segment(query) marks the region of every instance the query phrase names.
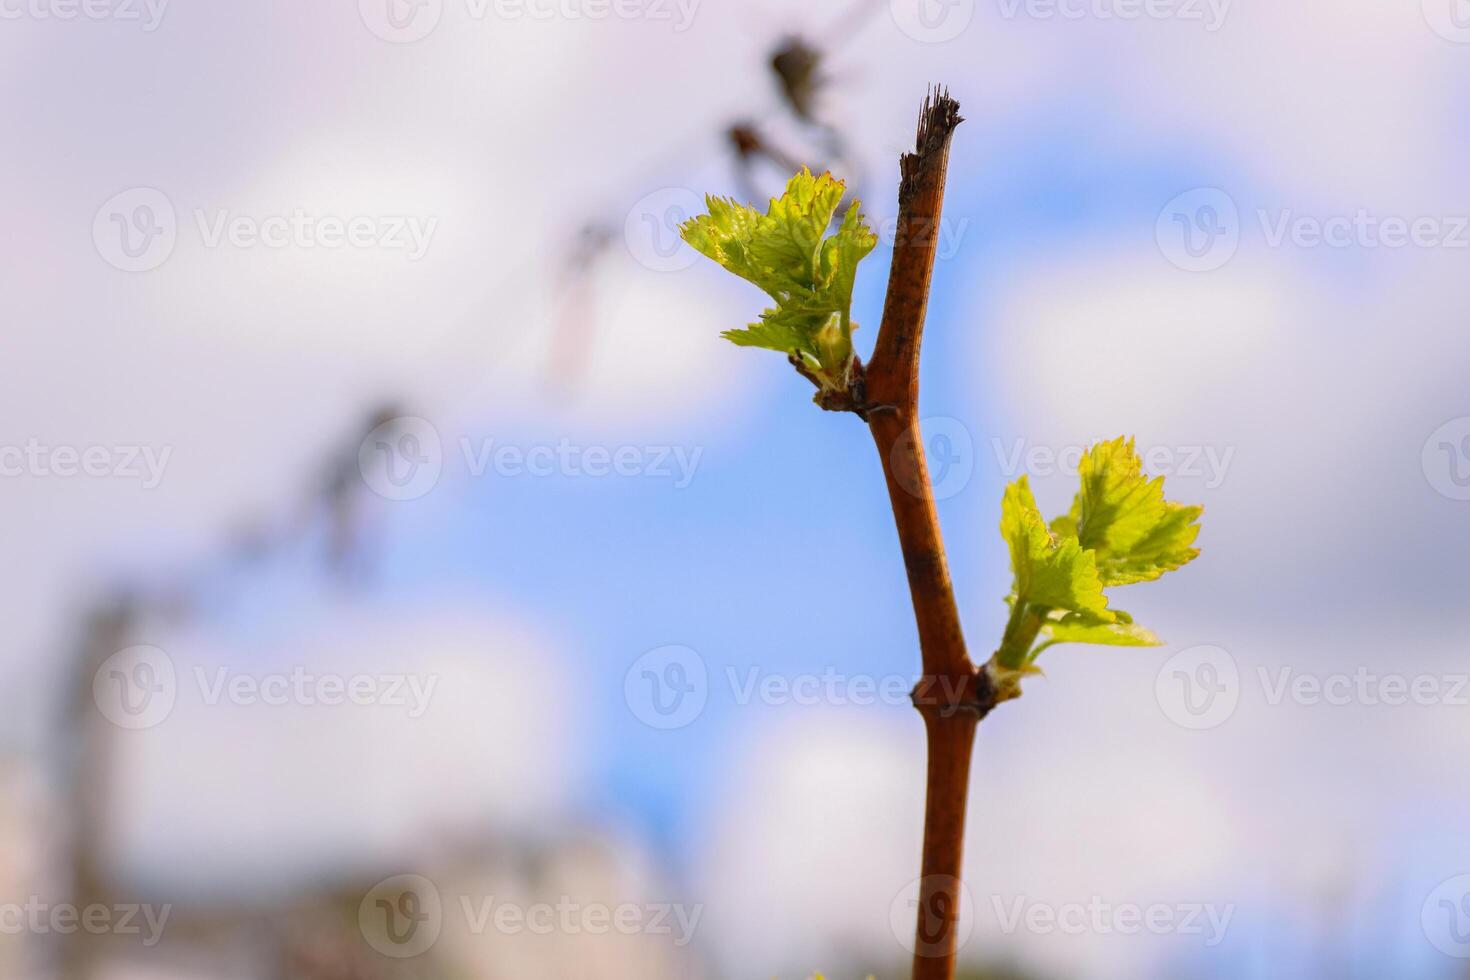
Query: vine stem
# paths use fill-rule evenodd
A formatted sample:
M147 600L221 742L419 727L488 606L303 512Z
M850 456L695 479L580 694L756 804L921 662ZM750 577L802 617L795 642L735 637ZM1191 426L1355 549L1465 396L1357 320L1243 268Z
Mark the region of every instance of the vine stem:
M928 94L920 114L915 151L901 156L898 224L883 316L872 359L864 371L866 416L879 453L908 577L923 662L923 673L912 698L925 723L928 755L925 816L913 980L952 980L955 966L969 770L976 726L997 701L987 675L977 670L968 655L947 564L918 418L918 374L920 346L937 247L951 136L961 120L958 103L937 88Z

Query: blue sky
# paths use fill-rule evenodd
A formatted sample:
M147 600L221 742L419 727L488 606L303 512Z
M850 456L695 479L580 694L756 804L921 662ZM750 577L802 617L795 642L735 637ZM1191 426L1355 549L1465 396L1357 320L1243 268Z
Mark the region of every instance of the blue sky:
M615 827L708 903L717 954L760 936L764 969L805 968L852 931L879 935L917 847L919 724L905 705L738 705L726 676L912 675L918 666L910 608L875 451L856 419L819 412L781 358L717 339L758 312L759 294L705 262L658 272L630 233L648 196L735 192L718 132L747 111L790 138L760 67L780 30L824 24L835 7L765 10L707 3L686 34L643 23L474 22L451 4L442 27L411 46L375 38L349 10L174 10L159 31L24 21L0 38L0 79L49 99L11 99L0 112L19 147L0 167L6 209L33 233L1 247L6 316L14 332L0 389L0 444L171 446L169 478L148 492L125 480L5 479L12 634L2 660L28 691L56 692L79 598L97 582L192 578L242 516L288 514L319 460L383 396L431 422L442 440L445 475L425 497L399 503L361 495L377 568L357 591L321 578L318 531L257 571L208 579L203 613L187 624L150 623L148 636L181 664L397 663L439 673L460 696L409 736L378 716L213 714L196 706L128 747L139 777L124 807L133 864L213 866L221 888L252 861L284 877L336 830L361 844L341 861L400 860L452 818L513 835ZM1181 944L985 934L985 946L1065 976L1277 976L1350 923L1357 975L1448 976L1454 963L1426 942L1419 907L1437 883L1470 870L1458 825L1470 792L1457 761L1470 746L1465 707L1271 702L1269 681L1285 669L1322 678L1365 671L1447 679L1462 671L1465 511L1442 453L1466 417L1463 249L1269 244L1265 228L1281 218L1433 218L1443 231L1463 216L1469 47L1437 34L1430 6L1348 3L1233 9L1217 34L1181 22L1055 21L962 2L974 19L954 40L929 44L880 11L835 59L827 112L853 135L869 215L891 215L897 161L926 83L942 77L964 105L945 210L959 249L938 264L924 349L922 411L972 472L939 506L962 614L977 658L999 635L1008 576L995 526L1011 446L1063 451L1124 432L1153 450L1216 452L1219 474L1169 473L1174 495L1207 505L1200 562L1125 599L1169 644L1159 651L1056 650L1024 700L986 724L976 775L981 801L972 817L974 879L995 895L1236 900L1239 923L1215 956ZM195 211L255 216L299 209L335 215L428 214L439 221L423 261L372 251L209 247L195 231ZM471 475L460 445L670 447L698 456L693 478ZM179 214L179 244L161 267L136 275L111 267L87 234L102 202L136 186L160 189ZM657 732L629 710L623 678L638 657L669 644L692 648L710 671L709 704L689 726ZM1191 732L1172 722L1155 686L1173 656L1203 647L1223 648L1239 668L1240 708L1218 728ZM1238 209L1239 250L1211 271L1182 270L1157 231L1179 194L1219 190ZM588 358L571 396L546 384L568 316L567 244L588 220L614 230L587 281ZM426 756L399 799L381 779L321 781L310 766L338 757L354 765L399 738ZM282 781L194 791L199 818L180 831L176 772L217 769L219 756ZM862 351L876 334L890 252L883 245L861 267L854 307ZM827 907L784 918L767 894L801 894L817 868L836 892ZM55 737L29 693L7 739L31 752ZM1032 472L1044 510L1066 506L1072 477ZM205 831L257 819L252 845L223 849ZM1322 918L1321 894L1336 888L1341 919ZM472 693L505 697L477 714Z

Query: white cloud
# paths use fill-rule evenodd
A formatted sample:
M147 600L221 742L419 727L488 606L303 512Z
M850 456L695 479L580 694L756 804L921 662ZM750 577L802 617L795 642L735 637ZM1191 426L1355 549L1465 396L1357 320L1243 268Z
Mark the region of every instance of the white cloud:
M152 729L115 733L113 742L120 865L129 869L189 868L193 882L273 884L352 864L373 867L426 854L447 836L531 828L559 818L578 777L577 690L565 686L554 647L523 625L452 608L370 610L350 607L330 610L266 650L195 629L155 640L174 659L179 693L172 715ZM233 679L288 673L300 666L313 677L410 676L430 692L421 714L388 700L368 705L304 704L292 693L287 704L248 703L227 694L211 705L220 667Z
M709 896L708 924L726 961L751 975L776 975L777 971L810 970L832 960L836 950L867 951L899 961L905 956L889 926L889 904L916 875L922 819L922 736L917 717L910 728L861 713L805 711L802 716L764 731L755 742L742 745L723 792L712 802L714 818L699 875L703 893Z
M1150 438L1192 442L1223 437L1219 426L1238 424L1238 408L1253 418L1259 410L1249 397L1266 375L1278 372L1280 353L1300 344L1300 285L1270 268L1244 262L1208 276L1174 270L1159 253L1105 253L1100 250L1080 249L1067 253L1018 257L1002 293L985 301L1000 328L992 332L982 362L1010 366L996 375L1004 399L1047 439L1069 433L1071 440L1108 437L1116 430L1147 433Z
M1200 962L1267 947L1310 961L1328 913L1380 922L1355 941L1364 949L1388 941L1401 914L1417 921L1419 895L1386 891L1411 858L1432 882L1450 875L1463 855L1451 828L1470 790L1453 763L1466 737L1459 710L1271 703L1257 671L1289 665L1300 671L1460 670L1450 648L1441 647L1411 664L1384 659L1393 639L1381 629L1327 641L1310 629L1282 633L1195 622L1192 630L1177 621L1157 624L1181 643L1208 635L1233 651L1244 685L1236 713L1214 730L1189 731L1174 724L1155 700L1155 677L1172 651L1108 651L1061 647L1046 656L1048 677L1032 679L1022 700L1000 707L980 728L973 764L965 868L977 923L965 957L1016 961L1045 975L1111 979L1158 975L1171 964ZM867 712L809 710L741 744L711 811L699 880L709 901L708 925L726 959L770 975L863 957L869 966L904 960L889 923L890 902L918 871L924 764L920 719ZM996 901L1009 913L1018 898L1052 907L1073 903L1208 905L1229 916L1224 949L1204 947L1205 935L1032 932L1002 929ZM1404 798L1422 799L1424 812L1405 818ZM1438 843L1424 853L1426 827Z

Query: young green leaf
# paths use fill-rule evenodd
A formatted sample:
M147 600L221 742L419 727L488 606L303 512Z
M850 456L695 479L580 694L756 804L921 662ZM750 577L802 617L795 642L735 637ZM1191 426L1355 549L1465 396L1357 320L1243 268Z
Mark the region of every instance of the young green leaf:
M1084 643L1115 646L1159 646L1163 642L1151 631L1137 625L1121 611L1114 611L1114 621L1105 621L1082 614L1068 613L1045 620L1040 632L1047 638L1047 645L1059 643Z
M709 212L684 223L680 233L693 248L765 291L776 303L746 328L727 331L722 335L738 345L766 348L797 357L827 390L847 390L853 358L850 306L857 265L876 245L876 238L863 220L858 201L852 204L835 234L826 234L845 192L845 184L826 173L816 177L804 169L790 180L781 198L772 199L766 214L728 199L707 197Z
M1039 671L1034 662L1042 651L1056 643L1085 643L1114 646L1149 646L1161 643L1152 632L1137 625L1127 613L1109 607L1103 588L1155 579L1195 558L1199 551L1193 547L1202 508L1165 501L1162 477L1151 480L1144 474L1132 440L1121 438L1092 447L1081 461L1081 487L1070 512L1047 525L1036 504L1025 475L1007 487L1003 497L1000 530L1009 547L1014 580L1010 597L1011 613L1000 646L987 668L1003 699L1020 695L1020 678Z
M1018 604L1090 614L1102 622L1112 622L1114 617L1108 610L1092 551L1083 550L1075 538L1058 541L1049 531L1031 492L1027 477L1023 476L1007 488L1003 499L1001 530L1009 545L1015 582L1013 593Z
M1183 505L1164 500L1163 477L1147 478L1132 439L1120 438L1093 446L1080 462L1081 487L1068 514L1053 521L1051 527L1058 536L1076 538L1083 548L1096 552L1098 571L1105 587L1153 580L1191 561L1200 553L1192 545L1198 534L1197 522L1203 508Z

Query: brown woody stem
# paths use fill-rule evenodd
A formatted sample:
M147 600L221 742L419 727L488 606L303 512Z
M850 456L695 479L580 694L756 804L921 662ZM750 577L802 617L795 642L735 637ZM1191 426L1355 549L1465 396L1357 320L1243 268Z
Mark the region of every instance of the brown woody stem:
M913 973L914 980L951 980L954 973L969 769L976 724L997 702L987 675L978 672L968 656L947 565L918 419L918 371L921 340L937 245L951 136L960 119L957 103L941 89L927 97L920 116L915 152L902 156L898 226L884 312L873 356L865 371L866 415L881 459L905 563L918 630L924 674L914 692L914 702L924 719L928 745L927 790L918 922Z

